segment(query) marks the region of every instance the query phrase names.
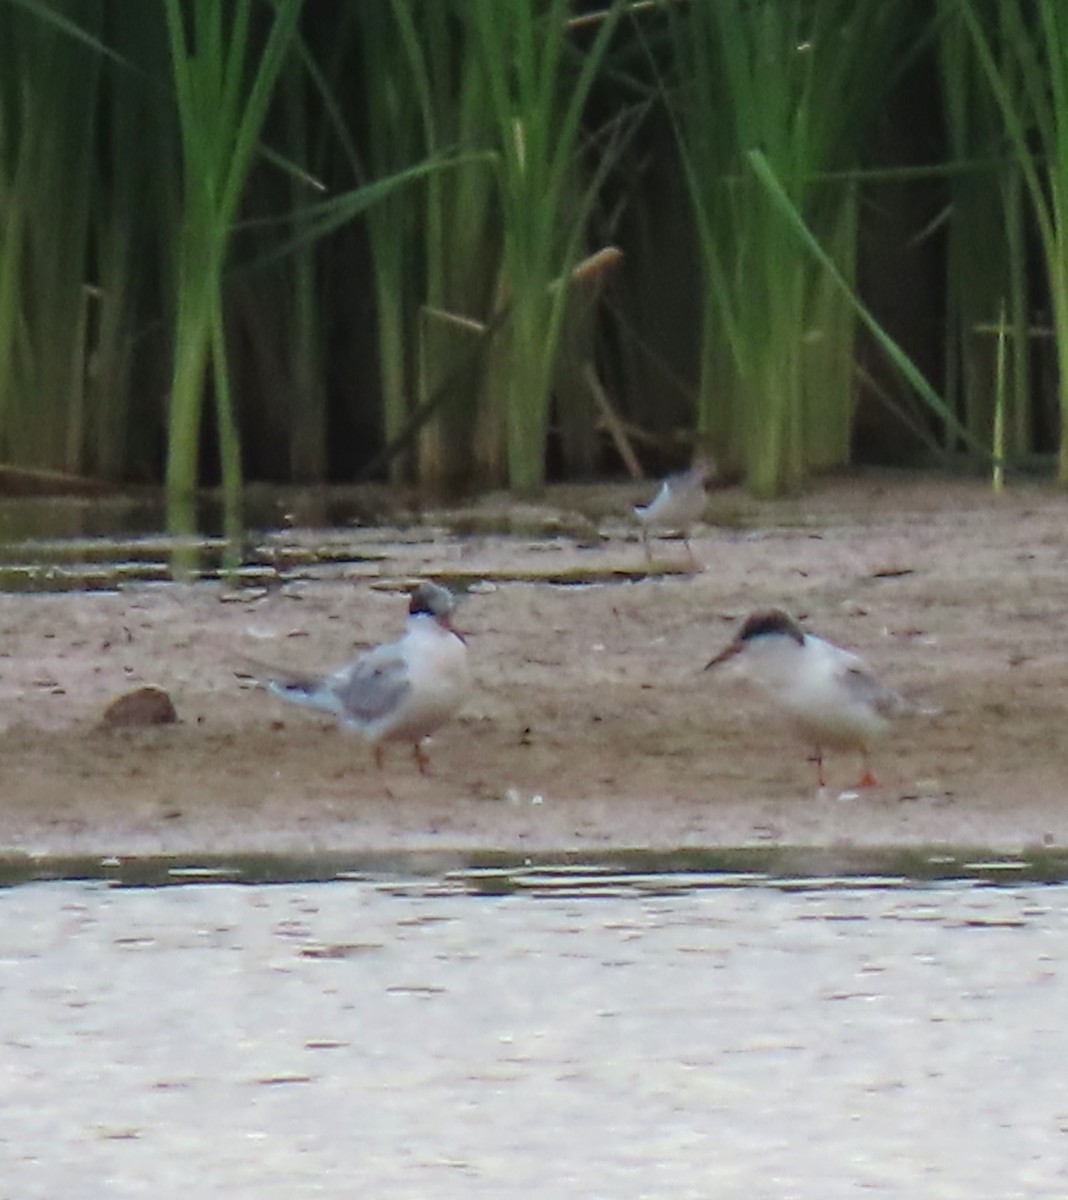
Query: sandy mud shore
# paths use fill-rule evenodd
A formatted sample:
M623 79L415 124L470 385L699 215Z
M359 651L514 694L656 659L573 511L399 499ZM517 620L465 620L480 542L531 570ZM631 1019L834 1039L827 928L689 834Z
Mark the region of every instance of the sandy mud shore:
M1068 844L1068 749L1062 736L1068 704L1068 496L1051 488L1022 484L995 498L982 483L877 475L822 482L799 501L758 504L732 491L715 493L693 546L703 571L645 576L642 548L621 513L644 488L554 490L536 512L541 531L501 535L432 515L398 530L290 530L294 546L346 540L367 562L305 564L268 590L209 582L130 586L109 592L0 595L0 848L14 852L119 854L504 848L521 852L642 846L974 844L1004 849ZM476 688L462 716L432 739L430 774L422 776L403 747L392 747L381 772L360 740L312 713L288 707L239 676L241 654L307 668L333 666L402 629L407 599L390 585L425 574L471 586L456 619L468 638ZM700 671L749 610L774 604L788 607L812 629L860 653L880 676L938 714L902 719L874 758L883 786L854 796L857 762L847 754L828 759L828 789L818 794L805 750L739 681ZM143 683L167 690L180 720L151 728L104 729L100 717L111 699ZM675 567L686 562L681 542L662 542L656 556ZM585 574L615 581L577 586L558 581Z

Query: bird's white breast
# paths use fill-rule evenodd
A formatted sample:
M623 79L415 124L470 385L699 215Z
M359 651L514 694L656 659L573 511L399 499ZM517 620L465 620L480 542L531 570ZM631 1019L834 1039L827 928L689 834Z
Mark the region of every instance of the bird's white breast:
M410 688L395 711L382 720L376 734L381 737L417 739L430 734L459 709L470 688L467 648L462 639L430 618L412 618L401 644L407 667L407 677Z
M817 739L848 744L865 742L882 731L886 722L864 691L850 686L850 671L864 670L861 661L848 652L812 635L806 635L802 645L791 639L769 639L767 644L754 646L746 655L746 673L780 706L800 729Z

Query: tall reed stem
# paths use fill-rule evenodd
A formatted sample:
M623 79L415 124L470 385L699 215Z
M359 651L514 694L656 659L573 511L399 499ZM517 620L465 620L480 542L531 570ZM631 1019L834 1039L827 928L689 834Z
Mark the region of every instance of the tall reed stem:
M693 206L705 286L698 432L730 469L743 468L750 487L761 495L796 489L812 465L832 465L848 457L851 402L852 320L838 290L827 287L768 195L751 174L749 155L757 150L792 207L838 259L839 274L853 270L856 194L848 178L835 187L822 179L830 171L844 172L857 164L866 120L873 112L886 73L879 69L897 42L901 6L890 0L694 0L685 7L669 6L668 21L680 75L668 101ZM809 353L809 347L823 344L823 353Z
M578 184L585 105L624 7L619 0L606 6L604 18L580 55L571 44L569 0L533 4L528 0L468 0L462 9L484 70L498 156L497 197L502 225L502 253L497 308L508 307L508 323L492 352L496 371L487 384L501 413L509 484L524 491L543 483L551 385L567 302L566 281L581 252L594 187Z
M1045 262L1058 366L1058 405L1060 413L1058 480L1068 487L1068 10L1057 0L1005 0L997 6L1000 28L990 29L986 7L971 0L958 0L960 15L972 38L978 57L996 99L1032 205Z
M164 0L183 156L183 206L176 235L176 277L175 359L171 386L167 476L168 495L175 513L185 511L183 505L197 485L203 393L209 381L213 386L221 472L229 508L238 505L241 486L241 453L226 361L226 336L223 307L223 279L231 231L273 89L299 17L301 0L273 0L269 29L261 47L251 24L250 0L233 0L227 7L210 0Z

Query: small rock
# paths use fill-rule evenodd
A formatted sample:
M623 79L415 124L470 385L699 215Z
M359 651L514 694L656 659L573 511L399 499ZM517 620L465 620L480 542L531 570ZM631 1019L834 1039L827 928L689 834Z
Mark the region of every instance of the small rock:
M122 727L143 726L173 723L177 721L177 713L167 692L156 686L144 686L115 698L105 709L102 723L109 727Z

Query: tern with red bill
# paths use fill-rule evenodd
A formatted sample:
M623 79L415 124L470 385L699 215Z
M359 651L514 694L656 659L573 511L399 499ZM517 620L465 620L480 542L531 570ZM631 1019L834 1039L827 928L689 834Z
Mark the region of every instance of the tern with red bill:
M466 642L450 623L456 600L450 590L425 580L412 588L405 633L398 640L371 648L350 663L326 674L305 674L252 664L253 670L270 691L283 699L332 714L344 728L361 733L373 747L376 765L383 766L383 743L393 740L410 744L419 770L425 774L428 764L422 741L458 712L470 688Z
M859 657L817 636L804 632L786 612L775 609L753 613L746 619L736 638L706 665L706 670L734 660L745 676L783 710L791 726L813 747L819 786L824 787L823 756L826 748L857 750L863 758L863 772L857 787L878 786L870 766L870 744L886 731L892 717L910 709L904 698L881 684Z

